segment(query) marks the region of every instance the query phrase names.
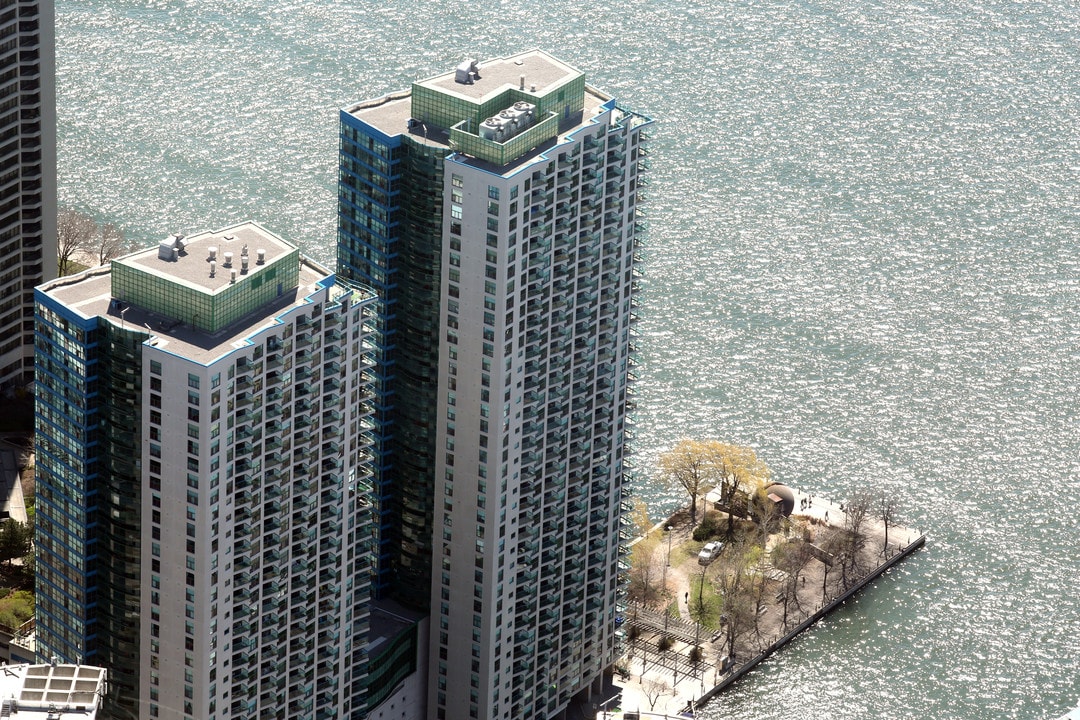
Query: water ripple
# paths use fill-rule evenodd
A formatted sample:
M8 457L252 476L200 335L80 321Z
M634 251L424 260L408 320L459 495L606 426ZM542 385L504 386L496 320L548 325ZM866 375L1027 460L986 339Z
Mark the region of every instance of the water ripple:
M902 497L904 518L932 536L928 548L711 706L708 718L1042 718L1076 702L1080 681L1071 667L1080 650L1078 526L1070 501L1080 490L1076 390L1080 385L1080 240L1077 220L1080 10L1060 0L1018 4L999 0L897 3L814 0L593 4L527 1L464 6L440 0L418 7L368 2L269 3L264 0L63 0L57 3L61 197L151 242L164 232L256 218L330 262L334 238L337 108L453 66L467 55L494 56L533 46L552 50L588 72L590 81L657 118L650 189L650 232L637 424L639 458L656 515L680 502L679 494L647 484L657 454L683 435L717 436L754 445L781 478L837 499L858 488L883 486Z

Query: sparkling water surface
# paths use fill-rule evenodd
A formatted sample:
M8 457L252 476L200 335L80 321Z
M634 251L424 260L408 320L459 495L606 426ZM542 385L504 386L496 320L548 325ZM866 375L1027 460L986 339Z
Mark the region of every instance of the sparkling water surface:
M1080 384L1080 197L1080 7L1070 1L932 0L924 2L635 0L585 5L562 0L479 3L269 2L265 0L57 0L60 201L116 223L145 244L168 232L212 228L254 218L328 264L334 256L337 108L449 69L468 56L486 58L539 46L583 69L591 83L655 118L648 192L649 234L635 434L643 493L658 517L683 501L649 479L657 454L683 436L714 436L755 446L780 479L836 500L860 489L897 493L905 521L930 535L926 548L711 705L706 718L1053 718L1080 698L1080 535L1075 507L1080 485L1077 395Z

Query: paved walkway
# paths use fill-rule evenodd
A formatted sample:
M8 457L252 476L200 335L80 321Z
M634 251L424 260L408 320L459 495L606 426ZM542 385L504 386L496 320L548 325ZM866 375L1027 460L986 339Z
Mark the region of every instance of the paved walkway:
M685 637L684 628L695 627L688 602L693 600L696 583L700 581L696 559L687 556L680 548L693 539L688 516L671 531L671 564L665 571L667 595L677 601L680 617L679 632L670 633L672 622L668 621L669 634L688 644L678 643L672 651L661 653L656 650L654 635L642 643L628 645L629 656L619 663L630 672L626 679L614 678L606 715L598 706L596 719L621 720L624 711L638 711L641 718L668 718L689 717L693 702L721 680L717 664L724 648L711 637L699 638L705 657L695 668L686 655L695 638ZM845 516L839 505L791 488L796 498L793 519L801 519L815 543L829 527L844 527ZM824 564L813 562L802 572L802 582L797 590L799 605L810 614L825 602L825 584L832 588L840 573L825 574ZM881 562L884 528L872 507L863 526L867 539L863 557L870 566ZM785 633L782 608L778 602L764 607L757 641L767 645ZM905 527L890 525L888 535L890 554L901 545L907 545L919 538L918 532ZM661 610L645 610L638 621L642 630L662 631L664 618ZM743 650L739 649L739 661L744 663ZM789 629L797 621L789 618ZM865 559L876 555L877 560ZM714 573L707 571L707 579Z

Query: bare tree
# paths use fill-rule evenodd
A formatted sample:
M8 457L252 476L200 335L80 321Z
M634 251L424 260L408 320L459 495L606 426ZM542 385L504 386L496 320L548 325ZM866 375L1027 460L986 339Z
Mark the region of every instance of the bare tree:
M650 711L654 710L656 701L671 689L667 684L659 680L650 678L642 682L642 690L646 697L649 703Z
M691 615L697 623L704 624L708 614L708 607L704 598L704 589L707 577L706 576L707 567L702 567L699 573L694 573L692 583L698 584L698 591L695 598L689 604L689 608Z
M655 537L645 537L633 545L632 549L629 597L645 604L651 603L658 594L657 589L653 586L659 574L658 570L657 549L660 541Z
M865 542L864 527L873 506L873 500L869 494L862 492L858 492L849 498L844 507L844 527L849 534L849 546L847 552L850 565L854 568L857 563L859 554Z
M630 518L638 534L643 537L648 534L652 527L647 505L644 500L639 497L635 497L632 510L630 514Z
M752 554L757 552L757 548L752 548L753 553L747 551L746 547L737 547L732 549L722 557L720 568L714 577L721 603L722 620L725 624L727 655L734 657L736 645L748 628L753 624L756 611L756 603L747 570L750 564Z
M77 253L86 251L93 247L94 239L97 229L96 223L90 216L70 208L64 208L57 215L57 248L58 274L61 276L69 274L72 270L72 258Z
M897 520L897 512L899 505L899 501L897 497L893 495L882 495L879 499L877 508L878 512L878 516L882 521L884 525L884 531L883 554L887 556L888 546L888 532L890 524L894 524Z
M822 588L822 600L824 601L828 594L827 587L830 569L840 560L843 582L846 587L846 565L842 562L848 546L846 534L830 527L820 537L817 544L822 553L815 555L823 562L824 574Z
M762 547L766 546L770 535L779 528L783 518L780 508L768 496L768 489L763 485L758 487L751 496L750 504L751 516L757 522L760 533L760 542Z
M123 254L127 248L127 242L123 231L111 223L107 223L100 226L98 230L98 261L101 265Z
M774 567L786 573L786 579L784 584L783 621L786 628L789 610L792 605L802 609L798 596L798 589L800 577L810 560L814 557L807 542L801 539L775 545L771 553L771 559Z

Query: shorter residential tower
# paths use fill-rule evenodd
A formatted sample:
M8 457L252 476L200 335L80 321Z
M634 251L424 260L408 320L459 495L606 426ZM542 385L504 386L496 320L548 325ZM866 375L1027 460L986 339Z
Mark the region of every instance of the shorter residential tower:
M302 257L296 247L251 222L218 231L166 239L157 247L114 260L111 265L47 284L36 291L37 479L37 625L39 658L100 664L111 672L110 717L209 720L362 716L366 708L370 520L369 503L369 291L339 282L331 272Z

